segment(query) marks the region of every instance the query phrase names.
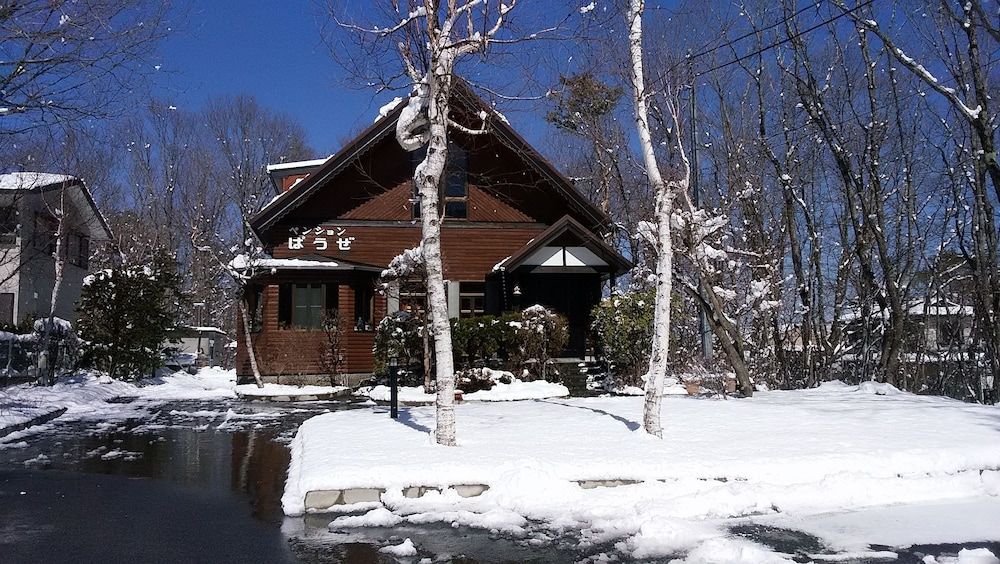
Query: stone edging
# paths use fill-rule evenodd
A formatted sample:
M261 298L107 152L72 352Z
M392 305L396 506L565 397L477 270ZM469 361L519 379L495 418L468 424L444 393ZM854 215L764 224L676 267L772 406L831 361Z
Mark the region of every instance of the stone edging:
M0 438L8 435L28 428L32 426L40 425L48 422L60 416L66 412L67 408L63 407L44 413L24 422L0 428Z

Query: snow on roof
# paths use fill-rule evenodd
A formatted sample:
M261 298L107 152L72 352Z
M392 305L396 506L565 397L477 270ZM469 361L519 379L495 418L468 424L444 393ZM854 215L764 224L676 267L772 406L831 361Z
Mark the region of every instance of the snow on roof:
M327 161L329 157L319 159L288 162L284 163L268 164L265 170L269 173L273 171L320 166Z
M250 268L261 270L277 269L290 270L299 270L322 269L342 270L343 266L336 261L303 259L278 259L266 256L249 261L245 255L241 254L233 258L230 263L230 267L236 270L246 270Z
M218 333L225 334L225 331L217 327L209 326L190 326L188 328L194 331L201 332L213 332Z
M23 171L25 172L15 172L4 174L0 174L0 190L28 190L76 180L74 176L52 173Z
M374 121L376 122L391 113L401 102L405 99L401 97L395 97L390 101L379 108L378 113Z

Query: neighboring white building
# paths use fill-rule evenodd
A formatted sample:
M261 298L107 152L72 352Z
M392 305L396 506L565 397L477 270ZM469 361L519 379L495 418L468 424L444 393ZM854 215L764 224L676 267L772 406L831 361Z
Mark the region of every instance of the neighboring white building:
M48 315L55 281L55 254L61 214L63 221L61 255L66 258L62 282L54 315L72 322L76 320L76 305L81 292L83 280L88 271L91 252L98 244L108 240L111 233L90 192L81 180L69 175L34 172L0 173L0 323L17 323L27 318L34 319Z
M170 346L176 349L176 354L166 362L167 367L182 368L212 366L221 366L225 364L226 352L226 347L231 340L224 331L215 327L183 326L170 333Z

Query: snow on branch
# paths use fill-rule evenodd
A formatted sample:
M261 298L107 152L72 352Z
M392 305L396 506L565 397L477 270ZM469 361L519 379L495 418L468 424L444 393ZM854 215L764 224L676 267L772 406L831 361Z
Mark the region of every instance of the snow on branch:
M854 20L866 30L875 34L886 47L893 57L931 88L946 98L970 121L978 120L982 111L982 106L978 105L974 108L970 108L961 98L955 88L946 87L929 71L921 64L907 54L893 42L891 38L881 29L876 21L859 17L848 11L841 0L836 0L837 6L849 13Z
M429 121L427 115L429 88L424 80L415 85L408 101L399 116L396 127L396 134L397 140L402 148L409 152L415 151L427 144L429 137Z
M423 271L424 265L423 250L422 245L404 251L392 259L386 269L382 271L381 278L386 281L404 279Z

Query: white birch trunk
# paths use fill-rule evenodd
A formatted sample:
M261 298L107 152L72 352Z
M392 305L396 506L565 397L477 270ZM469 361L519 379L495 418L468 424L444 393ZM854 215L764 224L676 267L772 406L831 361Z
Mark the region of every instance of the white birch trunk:
M239 298L239 308L246 349L251 366L253 377L258 388L264 387L258 365L255 352L253 345L249 317L249 309L245 294L246 289L244 287L244 295Z
M47 383L52 386L55 382L55 368L54 364L57 359L51 358L51 335L54 328L54 319L60 291L64 279L65 261L63 250L63 241L65 229L65 186L60 193L59 209L57 211L58 218L56 235L56 243L54 255L54 278L47 324L45 328L45 335L43 341L43 353L46 359Z
M672 244L670 228L673 195L668 185L663 180L656 158L648 119L647 96L645 89L642 44L642 15L644 8L644 0L630 0L627 15L629 26L630 80L632 87L637 132L647 178L655 195L656 288L652 346L648 373L645 385L645 399L643 411L643 427L646 432L662 438L662 428L660 418L662 395L669 351L670 325L670 307L672 288Z
M455 381L450 325L444 281L441 248L441 217L439 213L439 192L442 178L446 169L448 149L448 119L451 73L453 60L450 53L445 52L439 55L425 79L428 99L427 114L430 130L425 160L415 169L414 180L418 191L420 202L423 252L426 274L429 327L434 341L436 389L436 427L434 431L435 443L452 447L456 444L454 403Z

